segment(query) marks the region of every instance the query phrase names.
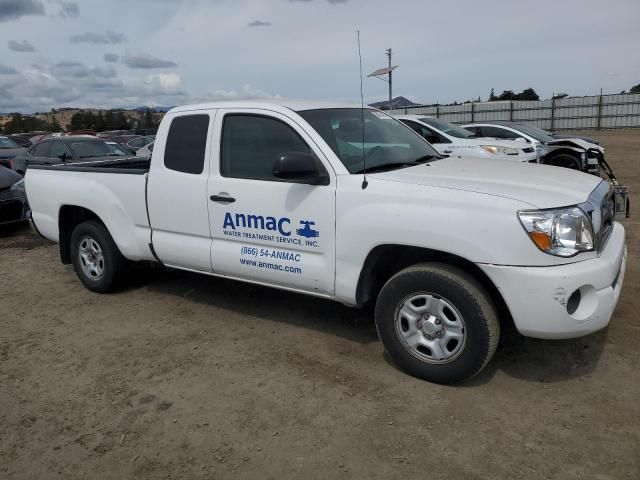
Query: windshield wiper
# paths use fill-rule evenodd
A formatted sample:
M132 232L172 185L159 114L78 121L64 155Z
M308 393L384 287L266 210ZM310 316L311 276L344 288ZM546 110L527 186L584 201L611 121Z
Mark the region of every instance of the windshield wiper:
M409 167L427 163L434 159L439 159L443 158L442 156L429 154L418 158L412 161L406 162L402 162L383 164L371 167L366 167L366 173L370 173L386 171L401 168ZM365 169L358 170L352 174L360 174L365 173Z

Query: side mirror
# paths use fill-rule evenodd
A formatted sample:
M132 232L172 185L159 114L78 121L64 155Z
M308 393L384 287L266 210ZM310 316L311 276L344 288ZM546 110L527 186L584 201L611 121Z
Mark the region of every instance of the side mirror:
M278 157L273 168L273 173L276 178L297 183L316 185L325 185L329 183L329 179L327 175L320 170L316 158L311 154L299 152L285 153Z
M63 154L58 155L58 157L61 161L65 162L66 161L68 157L66 153L61 153Z
M530 143L530 141L523 137L518 137L514 140L523 143Z

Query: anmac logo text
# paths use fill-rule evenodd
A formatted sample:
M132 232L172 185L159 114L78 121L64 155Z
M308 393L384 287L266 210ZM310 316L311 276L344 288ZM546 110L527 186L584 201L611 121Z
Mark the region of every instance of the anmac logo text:
M265 217L260 215L243 214L239 213L233 214L226 212L222 229L227 229L236 230L236 228L264 230L268 231L277 232L281 235L287 237L291 235L291 220L285 217L277 218L269 216Z

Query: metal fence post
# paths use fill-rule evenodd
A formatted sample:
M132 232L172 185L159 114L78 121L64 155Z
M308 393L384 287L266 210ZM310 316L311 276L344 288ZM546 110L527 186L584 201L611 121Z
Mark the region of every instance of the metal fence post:
M475 122L475 102L472 102L471 105L471 121L472 123Z
M440 109L439 104L436 108L436 117L439 118L440 116Z
M551 113L551 117L550 122L551 120L550 126L550 130L553 131L554 131L555 114L555 93L552 98Z
M601 129L602 112L603 104L603 95L602 88L599 97L597 115L597 130Z
M512 121L513 121L514 108L513 101L514 100L510 100L510 109L509 120Z

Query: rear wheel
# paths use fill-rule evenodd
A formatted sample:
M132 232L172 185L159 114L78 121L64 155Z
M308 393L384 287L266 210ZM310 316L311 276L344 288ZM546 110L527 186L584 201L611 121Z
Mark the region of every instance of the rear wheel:
M96 292L103 293L114 291L121 285L121 281L126 269L127 261L119 251L107 229L100 223L96 221L87 221L76 226L71 237L72 260L76 273L83 284L89 289Z
M446 384L462 382L471 378L483 369L495 353L499 338L499 325L496 310L490 297L474 278L457 268L442 264L428 263L407 268L394 275L383 287L377 300L375 316L377 329L386 350L397 365L409 374L432 382Z

